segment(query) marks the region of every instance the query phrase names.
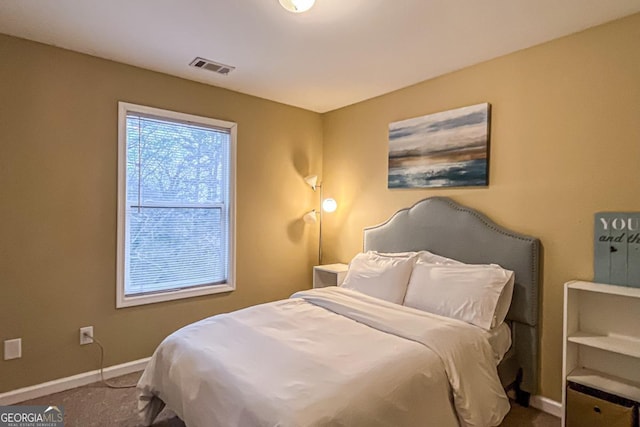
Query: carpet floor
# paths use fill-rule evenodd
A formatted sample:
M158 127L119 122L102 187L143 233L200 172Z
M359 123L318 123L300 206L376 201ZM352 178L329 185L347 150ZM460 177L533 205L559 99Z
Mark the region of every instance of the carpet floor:
M100 427L104 426L125 427L137 427L141 425L137 412L137 392L135 388L121 389L114 389L108 388L100 383L96 383L85 386L20 403L20 405L56 405L64 407L65 417L65 427ZM560 419L532 408L524 408L512 402L512 408L500 427L560 427ZM184 423L174 414L166 408L156 420L153 426L158 427L185 427ZM141 373L134 373L109 380L111 384L120 385L135 384Z

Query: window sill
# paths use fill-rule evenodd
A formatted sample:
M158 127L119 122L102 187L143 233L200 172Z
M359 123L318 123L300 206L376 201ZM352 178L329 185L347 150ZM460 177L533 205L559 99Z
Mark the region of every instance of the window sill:
M169 301L194 297L207 295L234 291L235 287L228 284L205 286L196 288L176 290L163 293L159 293L136 296L126 296L119 294L117 295L116 308L123 308Z

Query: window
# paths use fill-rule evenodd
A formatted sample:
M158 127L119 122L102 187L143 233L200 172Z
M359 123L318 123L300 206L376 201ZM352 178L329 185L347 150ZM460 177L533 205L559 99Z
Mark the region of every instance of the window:
M234 185L236 124L213 119L120 102L119 107L117 308L234 290Z

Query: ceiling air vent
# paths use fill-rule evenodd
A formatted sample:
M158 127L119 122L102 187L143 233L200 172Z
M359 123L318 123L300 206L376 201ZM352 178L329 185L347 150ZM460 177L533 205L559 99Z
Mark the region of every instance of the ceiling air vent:
M235 67L219 63L199 57L197 57L188 65L198 68L200 68L215 72L219 74L226 75L235 69Z

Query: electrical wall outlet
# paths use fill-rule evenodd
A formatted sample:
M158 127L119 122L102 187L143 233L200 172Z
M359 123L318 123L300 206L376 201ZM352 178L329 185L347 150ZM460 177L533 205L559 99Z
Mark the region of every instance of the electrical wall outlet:
M92 344L93 340L93 326L87 326L89 327L84 327L80 328L80 345Z
M22 357L21 338L6 340L4 342L4 360L8 360L20 358Z

